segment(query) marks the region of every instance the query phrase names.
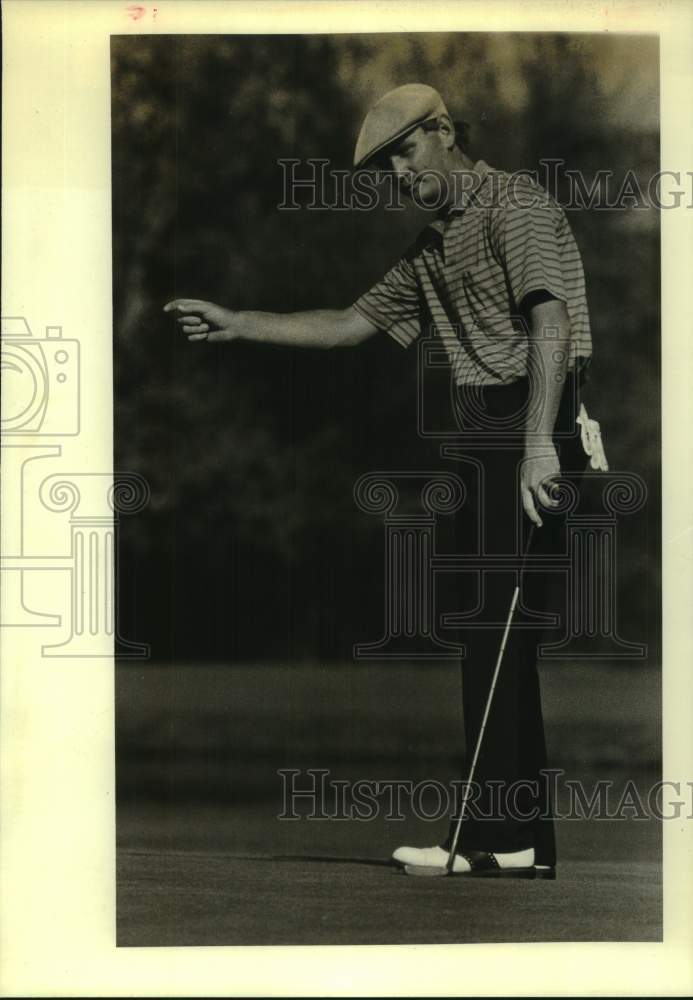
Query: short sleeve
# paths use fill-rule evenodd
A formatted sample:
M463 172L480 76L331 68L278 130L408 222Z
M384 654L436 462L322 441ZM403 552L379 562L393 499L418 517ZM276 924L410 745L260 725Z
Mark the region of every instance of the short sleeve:
M353 304L353 308L370 322L393 337L401 346L408 347L420 334L420 297L416 275L411 262L404 256L395 266L390 269L378 283Z
M527 199L508 199L494 214L491 231L492 244L505 270L514 301L519 307L530 293L545 290L555 297L567 303L568 295L563 274L560 233L565 221L561 208L547 196L540 198L536 197Z

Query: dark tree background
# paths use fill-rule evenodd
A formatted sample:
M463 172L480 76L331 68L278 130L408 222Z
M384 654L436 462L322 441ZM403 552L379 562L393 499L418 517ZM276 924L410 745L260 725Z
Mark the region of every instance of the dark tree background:
M380 638L382 621L382 524L358 511L351 495L356 478L371 469L444 468L435 443L416 437L416 356L382 335L353 350L327 352L187 343L160 310L167 299L185 294L234 307L282 311L349 305L393 263L427 219L422 212L277 211L283 193L279 158L328 158L333 169L349 169L358 126L371 103L392 86L418 80L438 87L452 111L472 123L472 154L504 170L537 169L541 158L558 158L590 180L599 168L613 171L616 185L632 169L644 187L658 167L658 49L654 37L441 34L378 36L115 36L112 41L112 113L115 412L115 469L144 474L153 491L148 509L122 522L119 569L121 630L129 638L151 643L154 659L350 658L352 643ZM659 219L654 209L572 211L571 222L584 256L596 357L585 402L602 424L611 468L637 472L648 482L649 504L621 526L619 612L623 637L651 643L650 663L657 663L659 643Z

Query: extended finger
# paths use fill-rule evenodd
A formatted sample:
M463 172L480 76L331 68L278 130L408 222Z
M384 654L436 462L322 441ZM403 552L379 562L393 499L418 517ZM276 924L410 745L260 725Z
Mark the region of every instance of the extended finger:
M543 526L543 523L536 509L531 491L527 488L522 488L522 501L525 512L532 522L539 527Z
M170 312L175 310L180 311L184 311L197 310L204 306L203 300L179 299L175 299L168 302L163 308L163 312Z

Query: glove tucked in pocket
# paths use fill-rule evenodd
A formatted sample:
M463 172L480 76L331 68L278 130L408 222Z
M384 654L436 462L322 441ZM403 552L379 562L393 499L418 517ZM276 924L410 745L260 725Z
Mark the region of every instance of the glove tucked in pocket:
M584 451L590 458L590 467L595 470L608 471L609 467L604 451L599 423L588 417L584 404L581 404L576 421L581 427L581 438Z

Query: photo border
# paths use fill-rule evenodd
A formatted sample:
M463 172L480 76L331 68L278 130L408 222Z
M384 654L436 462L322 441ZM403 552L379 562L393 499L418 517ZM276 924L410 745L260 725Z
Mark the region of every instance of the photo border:
M1 634L3 661L0 676L0 868L0 989L3 995L79 996L382 995L673 995L693 990L693 870L690 821L664 824L664 943L610 943L266 947L115 948L114 666L111 658L46 660L33 630L3 629ZM660 35L662 167L693 171L692 127L693 8L683 2L492 2L455 4L394 2L177 2L140 3L5 0L3 7L3 315L26 316L40 330L55 323L90 347L82 352L82 423L79 436L65 443L65 456L77 468L97 474L112 472L112 352L109 38L111 34L364 32L443 31L536 31L654 33ZM663 571L664 779L693 781L693 733L691 529L693 508L688 429L692 426L693 353L689 344L693 266L690 207L662 212ZM37 545L46 527L37 523Z

